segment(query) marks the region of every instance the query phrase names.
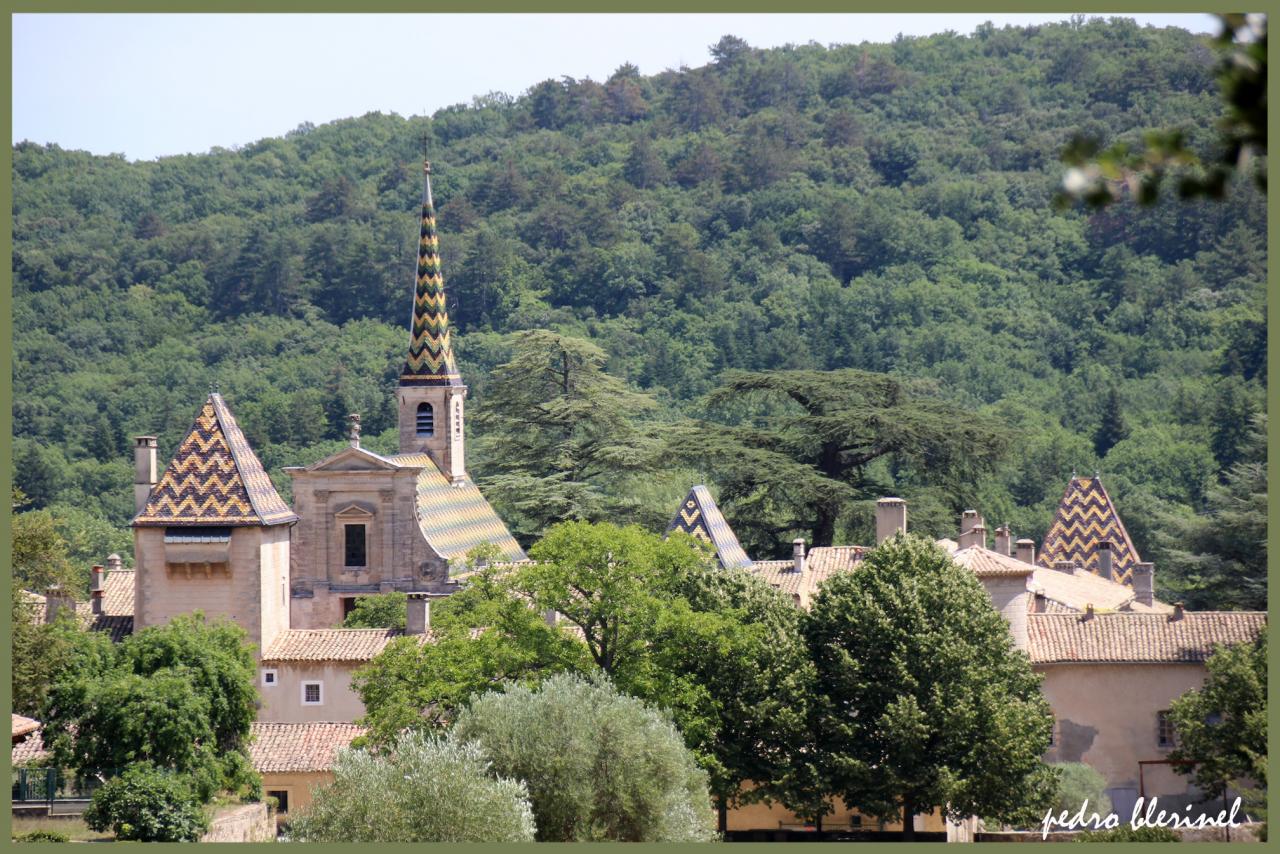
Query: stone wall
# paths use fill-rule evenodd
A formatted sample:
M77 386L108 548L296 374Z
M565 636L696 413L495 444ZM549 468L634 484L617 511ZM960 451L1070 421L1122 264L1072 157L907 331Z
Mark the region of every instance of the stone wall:
M264 842L274 840L276 835L275 824L265 803L255 803L223 808L214 815L207 833L201 838L199 842Z

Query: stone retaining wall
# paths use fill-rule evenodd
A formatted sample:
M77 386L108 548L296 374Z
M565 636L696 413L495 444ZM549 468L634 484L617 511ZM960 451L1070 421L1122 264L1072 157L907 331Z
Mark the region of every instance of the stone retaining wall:
M209 831L201 838L200 842L261 842L274 840L276 833L270 812L265 803L254 803L224 808L218 811L211 822Z

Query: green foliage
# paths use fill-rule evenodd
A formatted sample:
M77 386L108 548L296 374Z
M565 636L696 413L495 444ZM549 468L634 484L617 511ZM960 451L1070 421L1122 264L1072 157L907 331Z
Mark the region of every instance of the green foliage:
M65 843L70 841L70 837L67 834L56 831L46 830L38 830L23 834L13 837L13 841L19 843L35 843L42 842Z
M126 769L123 774L108 781L95 791L91 802L84 814L84 820L92 830L112 830L117 840L151 842L197 842L208 826L199 798L188 780L182 775L160 769L147 762L139 762Z
M352 610L343 621L342 628L384 628L404 630L406 626L407 614L407 596L404 592L392 591L384 594L358 597Z
M972 573L955 565L940 548L915 536L898 536L873 549L857 571L830 578L814 598L806 623L806 636L817 671L820 710L815 727L831 791L869 814L886 819L902 818L909 837L912 815L938 807L954 817L977 814L1014 822L1041 814L1054 797L1055 775L1039 758L1048 747L1052 718L1026 654L1016 649L1006 623Z
M1110 799L1105 792L1107 786L1106 779L1092 766L1078 762L1054 763L1052 768L1058 775L1056 802L1053 808L1054 815L1059 815L1064 811L1073 816L1080 808L1082 803L1088 802L1087 812L1105 816L1111 811L1112 805Z
M44 623L44 606L32 604L16 584L12 586L11 641L13 664L11 676L13 711L43 721L51 687L59 680L71 680L101 671L115 660L115 650L107 634L86 631L70 613L62 611L53 624Z
M524 599L511 595L510 582L491 567L477 571L460 592L432 604L432 643L420 644L413 638L399 638L353 676L352 684L367 711L362 721L369 727L368 741L381 746L390 745L404 730L437 730L446 727L471 697L506 681L535 683L555 672L588 670L591 665L581 644L552 626Z
M1226 787L1257 787L1245 793L1251 803L1264 808L1267 781L1267 639L1265 630L1256 643L1218 649L1206 662L1209 673L1204 685L1185 694L1172 704L1170 714L1177 731L1177 746L1170 759L1193 761L1192 778L1202 791L1212 794L1223 792Z
M619 841L678 842L708 841L713 837L705 772L700 770L675 727L662 714L638 700L618 693L604 680L588 681L568 673L548 678L536 692L518 684L476 698L459 717L453 733L459 738L477 743L492 759L495 772L526 781L540 841Z
M1148 827L1134 828L1130 826L1123 826L1110 830L1102 830L1084 831L1076 835L1073 842L1181 842L1180 836L1174 831L1168 828L1160 827Z
M261 784L248 763L246 751L249 728L257 709L254 659L241 628L223 620L207 624L200 614L176 618L165 626L148 627L113 648L104 635L77 630L82 637L73 644L68 668L56 674L41 711L45 742L59 764L85 775L112 771L145 761L186 775L204 802L219 790L228 789L255 796Z
M491 765L479 747L453 739L409 733L399 739L380 755L352 749L341 751L334 764L334 781L316 790L310 809L290 821L291 837L306 842L382 843L387 842L528 842L534 840L534 820L524 782L491 774Z
M50 586L58 585L71 597L84 596L87 591L87 572L81 576L71 562L66 541L58 531L54 517L48 511L38 510L18 514L13 517L11 531L13 580L16 586L42 595Z

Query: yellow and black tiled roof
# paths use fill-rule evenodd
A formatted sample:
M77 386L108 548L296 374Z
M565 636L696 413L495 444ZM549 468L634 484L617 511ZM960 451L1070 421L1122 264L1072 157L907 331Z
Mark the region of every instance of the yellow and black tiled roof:
M749 568L753 563L743 549L732 529L724 518L709 491L704 485L696 485L690 491L667 529L667 534L677 529L712 545L722 566L726 568Z
M435 216L430 187L430 165L424 162L424 183L411 330L411 340L407 358L402 370L400 381L402 385L462 385L452 348L450 327L435 224Z
M1131 571L1141 560L1113 503L1100 478L1073 476L1061 500L1051 527L1044 539L1036 564L1050 569L1056 561L1073 561L1092 574L1099 575L1098 544L1108 540L1112 545L1113 580L1132 586Z
M232 525L275 525L295 522L298 518L278 494L221 396L211 392L191 429L178 448L159 481L153 488L144 508L133 520L135 526Z

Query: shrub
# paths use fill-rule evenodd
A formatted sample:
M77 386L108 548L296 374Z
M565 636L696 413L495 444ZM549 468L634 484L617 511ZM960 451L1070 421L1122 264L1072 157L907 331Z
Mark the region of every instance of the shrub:
M407 594L397 591L392 591L388 593L358 597L352 610L346 617L342 625L346 628L385 628L405 630L407 620Z
M66 843L70 841L70 837L67 834L56 831L46 830L37 830L13 837L13 841L21 843L48 842Z
M550 677L536 692L518 684L480 696L461 712L453 731L457 737L478 743L492 760L496 772L526 781L540 841L604 841L688 842L714 839L706 774L697 765L678 731L664 715L634 698L621 695L603 678L592 682L568 673Z
M140 763L131 767L120 776L108 781L94 793L91 803L84 814L84 820L91 829L101 831L110 829L118 840L151 841L197 841L208 827L199 799L191 783L185 776L158 769L148 763Z
M1111 830L1082 832L1075 837L1075 842L1181 842L1178 834L1169 828L1157 827L1144 827L1135 829L1130 826L1122 826Z
M1057 793L1057 801L1054 811L1055 815L1065 811L1072 815L1076 814L1084 800L1088 801L1087 813L1096 812L1104 817L1111 811L1112 805L1109 797L1105 794L1106 780L1095 768L1083 763L1058 763L1053 766L1059 773L1059 783Z
M493 777L488 760L477 746L421 733L408 733L381 755L350 749L341 752L334 766L335 782L318 790L309 809L291 822L291 836L298 841L317 842L516 842L534 840L534 820L524 785L516 780Z

